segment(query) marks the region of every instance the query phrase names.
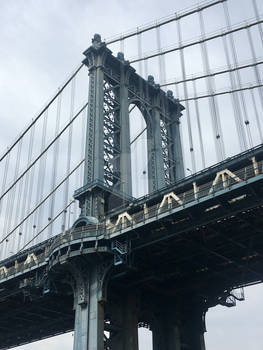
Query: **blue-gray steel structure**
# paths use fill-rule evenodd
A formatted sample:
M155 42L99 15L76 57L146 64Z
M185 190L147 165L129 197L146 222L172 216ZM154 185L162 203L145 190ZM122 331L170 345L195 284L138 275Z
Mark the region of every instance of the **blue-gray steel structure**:
M242 296L235 295L232 289L261 281L263 260L261 231L263 196L263 148L261 146L230 159L170 186L161 189L107 214L108 224L82 226L56 236L2 262L1 267L1 310L0 333L1 349L75 329L74 349L138 349L137 326L149 327L153 333L153 345L155 349L205 349L203 334L205 330L204 316L209 307L219 304L232 307Z
M89 101L87 123L86 149L84 179L84 186L76 192L75 198L80 198L81 216L96 217L99 222L104 219L105 211L121 205L124 200L129 201L132 197L130 120L129 109L134 105L138 107L144 117L147 128L148 176L148 189L150 193L169 184L179 180L184 177L184 168L179 127L181 112L184 108L169 90L166 94L150 75L147 81L138 75L120 52L116 58L101 40L100 34L95 34L91 47L84 52L85 58L84 63L89 67Z
M17 235L17 253L0 262L0 350L75 329L73 350L138 350L138 327L148 327L153 333L153 350L204 350L205 315L208 309L218 304L230 307L243 298L235 290L244 286L262 281L263 253L263 241L261 236L263 199L263 145L252 148L251 120L247 110L245 90L249 90L255 111L255 122L262 143L261 124L257 107L258 100L262 105L262 86L259 67L263 62L256 57L251 30L257 27L263 44L262 19L259 15L256 0L252 0L255 18L236 26L231 26L226 0L211 0L194 8L120 36L103 42L99 34L95 34L91 45L84 53L85 59L47 106L4 154L0 160L6 160L2 181L3 189L0 199L6 199L5 206L0 202L0 210L5 209L1 256L6 257L10 248L9 239ZM132 197L131 154L130 113L136 106L144 118L147 144L147 173L148 195L136 199ZM234 118L241 154L227 158L217 97L227 93L231 94ZM199 100L207 97L211 121L215 156L220 163L206 169ZM203 12L212 6L222 6L228 28L210 35L205 34ZM204 70L203 74L187 77L185 62L185 48L200 45ZM227 66L212 72L206 43L215 39L222 39ZM81 70L89 73L89 99L75 112L75 79ZM181 20L193 13L198 17L202 37L192 41L183 42ZM253 60L239 65L233 34L246 30ZM124 49L124 40L133 36L138 37L138 56L127 61L121 52L114 56L108 46L119 41ZM177 51L179 55L182 78L175 81L165 81L165 55ZM162 50L160 27L174 21L176 25L179 44ZM189 153L192 165L191 176L185 177L180 124L187 119ZM61 181L57 181L59 142L68 130L66 164L66 171ZM147 55L142 53L141 34L156 28L157 50ZM60 130L62 93L70 85L70 115L65 126ZM46 140L49 106L57 102L54 138L48 144ZM159 86L151 75L141 74L143 61L147 72L147 62L156 56L159 60ZM50 193L43 195L48 149L53 151ZM82 115L80 150L73 152L73 124ZM215 90L215 76L228 73L232 89L228 91ZM33 157L35 126L43 118L40 153ZM19 173L23 136L29 135L26 169ZM256 84L242 86L240 70L254 69ZM162 87L181 84L185 96L180 101ZM10 154L13 149L17 151L14 175L9 183L7 179ZM69 182L74 174L77 180L83 175L79 189L75 180L74 200L69 200ZM34 169L39 160L35 207L30 207L34 183ZM207 95L197 95L195 82L204 78L207 85ZM194 142L194 128L192 124L190 101L194 101L198 142ZM78 200L80 209L80 216L70 225L71 208ZM57 213L55 209L55 196L63 184L64 192L56 197L64 204ZM202 171L197 172L196 143L200 148ZM57 229L53 224L62 216L60 235L54 235ZM36 244L37 240L46 229L48 239ZM13 222L14 203L21 218ZM72 160L79 151L81 159L71 168ZM139 63L139 75L129 63ZM189 82L193 84L194 96L189 95ZM41 226L43 213L49 223ZM49 197L48 208L40 210ZM20 209L22 195L25 199ZM78 172L83 165L83 174Z

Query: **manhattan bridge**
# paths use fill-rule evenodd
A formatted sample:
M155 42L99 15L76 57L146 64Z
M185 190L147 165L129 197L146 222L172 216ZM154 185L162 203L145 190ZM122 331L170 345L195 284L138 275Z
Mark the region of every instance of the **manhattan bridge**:
M210 308L219 304L229 308L244 299L243 287L261 282L263 263L262 215L263 211L263 92L262 87L263 17L260 13L260 1L248 0L250 11L242 21L235 19L234 0L211 0L107 39L95 33L90 45L83 53L82 62L39 113L0 156L0 223L1 227L0 246L0 349L5 349L74 330L74 350L138 350L138 326L152 330L153 350L204 350L205 315Z

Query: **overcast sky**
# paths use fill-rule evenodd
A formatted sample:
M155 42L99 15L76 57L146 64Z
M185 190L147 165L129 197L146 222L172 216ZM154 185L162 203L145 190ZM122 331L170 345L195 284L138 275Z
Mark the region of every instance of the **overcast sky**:
M101 34L103 38L125 31L129 29L175 12L183 8L196 4L197 0L143 0L126 1L122 0L101 1L89 0L0 0L0 99L1 103L0 122L0 145L1 149L5 148L34 116L66 77L83 58L82 53L90 44L92 36L96 32ZM206 341L208 350L236 349L243 350L262 350L263 346L262 328L263 324L262 285L245 290L247 299L235 308L229 309L218 307L209 311L207 319L207 330ZM48 345L49 350L68 350L72 348L72 334L66 335L19 348L25 350L45 350ZM231 0L236 2L237 12L246 11L246 7L250 0ZM149 350L150 337L146 335L142 336L140 350Z

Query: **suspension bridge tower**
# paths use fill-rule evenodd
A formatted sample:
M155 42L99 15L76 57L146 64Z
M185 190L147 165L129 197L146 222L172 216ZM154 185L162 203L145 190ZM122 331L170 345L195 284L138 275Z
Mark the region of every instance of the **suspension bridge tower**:
M184 108L173 95L172 91L164 92L151 76L146 80L136 73L135 69L124 59L124 55L119 52L116 58L102 41L99 34L95 34L90 47L84 52L85 58L83 62L89 70L89 102L87 120L85 166L83 187L75 191L74 197L78 200L81 210L80 216L73 226L73 230L94 224L100 224L104 222L106 213L124 204L129 204L132 200L132 181L137 181L131 177L131 159L129 105L136 105L142 114L145 121L147 130L148 180L148 193L156 191L184 177L184 170L179 127L181 114ZM138 350L138 332L140 291L134 289L127 291L111 289L108 283L113 266L112 257L106 254L102 247L96 249L95 245L96 254L92 254L84 259L77 259L70 264L73 279L75 318L74 350L86 349L93 350L111 349L118 350ZM153 328L154 336L154 349L168 349L166 345L160 345L160 340ZM104 334L105 330L109 332L108 339Z
M99 222L104 219L104 213L132 199L131 157L130 134L129 105L136 105L141 112L145 120L147 129L148 177L148 193L153 192L184 177L184 169L179 128L181 112L184 108L173 95L172 91L163 92L159 85L155 84L153 76L148 76L148 80L143 79L125 59L121 52L115 58L102 40L99 34L95 34L91 46L83 53L86 57L83 62L88 67L90 76L89 89L89 103L87 121L86 152L84 186L75 192L75 197L80 201L81 217L74 225L83 225L91 220Z

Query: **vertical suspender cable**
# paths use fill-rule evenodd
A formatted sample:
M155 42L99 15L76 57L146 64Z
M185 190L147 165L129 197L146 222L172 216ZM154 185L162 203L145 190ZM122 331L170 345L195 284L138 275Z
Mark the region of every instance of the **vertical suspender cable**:
M10 158L10 152L8 152L6 158L4 171L2 183L2 190L4 191L6 187L7 177L9 168ZM0 216L1 216L3 204L3 200L4 199L0 200ZM1 230L2 232L1 238L4 235L3 226Z
M259 115L257 107L257 104L254 93L254 89L250 89L250 91L252 102L253 107L256 119L257 125L258 130L260 139L260 143L263 143L263 139L261 127Z
M148 78L148 61L146 58L144 61L144 76L147 81Z
M29 212L33 201L32 200L33 193L34 189L35 175L36 165L34 165L29 171L29 182L28 193L27 204L25 214L29 214L27 213ZM25 229L27 236L28 236L27 241L31 240L32 236L34 236L34 228L32 223L33 219L32 215L26 222L26 231ZM32 149L31 153L33 150L33 146L34 138L32 141Z
M76 189L80 188L79 179L79 175L81 172L81 168L79 168L75 173L75 189ZM73 219L73 223L77 218L77 211L78 205L77 201L74 201L73 208L73 213L72 211ZM71 212L69 207L68 220L68 230L71 226Z
M141 33L137 34L137 42L138 56L140 59L142 58L142 42ZM140 75L142 75L142 60L141 60L139 62L139 68L138 70Z
M12 151L12 150L17 144L21 138L22 138L28 133L32 126L34 124L40 119L46 110L57 98L57 97L68 85L71 81L73 77L77 75L81 69L85 66L82 62L61 87L58 91L48 102L40 112L25 129L7 149L0 157L0 162L6 157L8 153Z
M19 182L19 186L17 199L16 214L16 215L18 219L21 217L22 202L22 194L23 190L24 178L22 178ZM21 232L18 230L17 229L18 235L16 234L15 240L16 238L16 244L14 248L16 253L19 250L21 241Z
M11 189L8 193L7 199L6 202L7 203L6 205L4 218L4 222L3 231L5 235L8 233L8 229L10 222L12 214L14 198L16 190L16 185L15 187ZM18 161L18 155L20 160L22 144L20 140L19 143L17 147L16 161L15 168L13 172L13 182L15 178L16 180L18 169L17 170Z
M248 138L249 142L249 146L252 147L252 139L250 129L250 124L247 111L244 94L242 90L241 91L240 89L239 94L241 101L242 109L244 117L244 121L246 128ZM234 40L233 34L231 32L229 35L230 41L230 45L232 53L233 60L236 67L238 66L238 62L236 50ZM231 25L229 13L227 2L223 2L223 6L227 28L227 29L231 29ZM238 88L242 87L241 79L239 70L235 71L237 82Z
M217 103L216 98L214 95L214 84L213 77L210 76L206 78L206 82L209 95L210 95L209 102L210 111L211 115L212 125L214 135L215 145L217 157L217 161L222 161L225 157L225 150L222 131ZM205 71L206 74L210 74L210 67L206 43L202 41L201 46L202 59ZM205 32L203 16L202 12L199 12L199 20L202 38L204 38Z
M46 168L46 158L47 156L46 151L41 158L39 163L38 174L37 190L36 197L35 206L40 202L43 196ZM47 128L48 114L48 109L47 109L44 116L43 123L42 131L41 148L41 153L45 149L46 141ZM43 204L35 213L33 222L37 229L38 230L40 230L42 222L44 205ZM36 239L39 241L41 237L40 236Z
M7 235L12 220L14 203L17 186L16 186L10 190L7 197L5 211L4 222L3 231L4 235ZM22 144L22 140L20 140L17 146L17 150L16 159L14 166L13 179L15 179L18 175L20 164L21 154ZM15 237L10 237L10 239L7 239L4 244L4 249L2 249L1 253L4 254L0 257L2 258L6 257L7 252L7 248L11 249L12 242L11 242L14 238Z
M193 144L193 139L192 132L190 115L189 106L189 101L185 100L186 108L186 113L188 129L189 145L190 148L192 172L195 173L196 171L196 165L195 156L194 152L195 152ZM184 94L184 98L188 100L188 94L187 83L185 82L186 76L185 64L184 57L184 53L183 49L180 49L180 58L182 73L183 78L184 82L183 81ZM177 23L177 27L179 42L179 46L181 46L182 40L181 28L180 23L180 19L178 19Z
M179 132L181 141L182 149L183 164L186 164L186 147L184 147L184 136L182 130L182 124L179 120ZM176 98L180 99L179 98L179 87L178 85L180 84L175 84L175 88Z
M250 49L251 51L253 62L256 62L256 54L255 49L252 38L251 32L249 27L248 26L247 31ZM254 71L256 78L257 83L258 85L262 85L262 81L260 76L260 72L258 66L256 65L254 65ZM257 89L259 94L262 111L263 111L263 92L262 87L260 87ZM261 143L262 141L262 132L260 123L258 118L256 118L258 130L260 135ZM257 117L257 112L256 115Z
M23 209L21 210L22 216L23 217L26 215L29 210L31 202L31 197L33 188L32 187L34 175L35 166L33 166L27 173L25 176L25 181L23 199L24 204L23 205ZM33 148L35 133L35 128L36 124L34 124L31 128L30 138L28 152L28 161L27 166L29 166L31 162L32 158ZM27 220L23 226L24 230L23 234L24 242L25 244L31 238L29 235L31 229L28 225L28 221Z
M29 182L30 172L27 172L23 178L21 178L21 186L23 186L23 189L21 195L23 200L21 202L20 217L20 221L22 220L25 215L25 210L27 202L28 196L28 190ZM27 166L27 167L30 165L32 157L33 142L34 138L35 130L35 124L31 126L30 135L28 151ZM24 225L21 225L21 227L19 227L19 232L21 232L23 236L24 241L26 236L26 232L24 229Z
M81 139L81 145L80 150L81 148L80 154L81 152L81 159L84 159L85 157L85 146L86 128L86 124L87 118L86 120L87 111L88 110L84 109L82 114ZM78 173L78 180L77 178L76 188L79 188L83 186L83 178L84 162L83 165L79 167L79 168L76 173L77 175ZM77 218L78 210L78 204L76 200L74 203L74 222Z
M257 4L256 0L252 0L252 2L254 10L255 16L257 21L260 21L260 17ZM262 23L259 23L258 26L260 36L262 45L263 45L263 30Z
M7 229L7 234L10 230L10 226L13 222L14 221L16 222L17 213L18 213L21 203L19 196L20 198L22 188L21 187L21 179L20 181L13 189L11 204L8 215L9 215ZM18 143L16 162L14 175L14 179L16 179L18 175L20 167L21 155L22 148L23 138ZM12 235L10 238L10 250L14 253L16 235ZM13 218L13 214L15 199L16 199L16 208L18 209L15 213L15 218ZM18 193L17 198L15 198L16 196L16 190L18 187Z
M200 114L198 100L196 97L194 101L196 114L197 119L197 123L199 139L201 155L202 167L203 170L205 167L205 160L204 149L202 132L201 127ZM196 80L193 80L193 84L194 96L197 97L196 84Z
M54 146L53 154L52 171L50 189L51 192L55 186L56 182L57 174L58 160L59 146L60 142L60 138L58 138L55 143ZM55 137L58 135L59 131L60 121L61 111L62 93L60 93L57 100L57 111L56 120L55 133ZM51 199L49 203L49 211L48 221L51 221L54 215L55 197L56 193L54 193L51 197ZM52 237L53 222L51 222L51 223L48 227L48 237Z
M229 95L231 95L231 100L234 113L235 123L237 131L239 144L241 152L246 151L247 147L246 137L242 122L242 116L241 109L238 97L237 92L233 92ZM231 63L229 54L228 49L226 36L223 36L222 39L224 50L226 60L228 69L230 70L231 68ZM232 91L233 90L237 89L234 77L233 72L229 71L229 77Z
M139 159L139 152L138 143L135 143L133 149L133 153L135 153L136 157L132 157L136 159L133 162L134 171L137 175L138 171L138 164L136 160L137 159ZM137 45L138 57L141 58L142 56L142 46L141 33L138 33L137 36ZM134 187L135 196L139 195L138 194L138 190L140 187L138 181L135 181L133 189ZM132 111L130 109L129 113L130 123L131 129L135 129L133 127L135 124L131 118L130 112ZM140 75L142 75L142 61L139 61L139 65L138 70ZM141 127L142 127L141 123L140 126Z
M166 74L165 59L164 55L161 54L161 39L160 26L157 26L156 29L156 31L157 47L159 55L158 57L159 69L159 83L162 84L165 82L166 82ZM163 88L166 89L166 88L167 87Z
M70 170L71 163L72 143L72 138L73 126L71 123L68 129L68 135L67 156L66 175L69 174ZM75 78L74 78L71 83L71 92L70 113L70 120L72 120L74 114L75 96L75 88L76 82ZM65 183L64 190L64 203L63 207L65 208L66 207L68 203L69 193L69 178L68 178ZM62 231L64 231L66 226L66 218L67 214L65 210L62 216L62 228L61 226ZM70 218L70 207L69 209L69 213L68 214Z

